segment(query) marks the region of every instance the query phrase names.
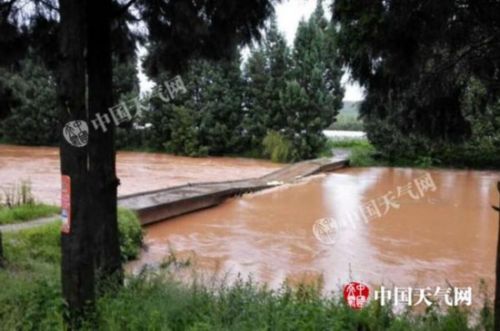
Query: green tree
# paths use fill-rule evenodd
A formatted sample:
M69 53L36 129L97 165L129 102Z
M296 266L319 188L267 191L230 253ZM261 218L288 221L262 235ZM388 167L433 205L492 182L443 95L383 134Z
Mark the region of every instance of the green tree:
M57 109L57 99L55 75L58 61L57 52L57 38L59 31L59 23L52 17L36 16L33 21L20 32L25 38L30 40L30 48L17 46L17 58L12 58L0 77L0 119L5 118L4 124L0 124L0 136L11 143L33 145L54 145L58 143L59 135L56 129L59 125ZM113 88L114 100L136 97L139 93L139 85L136 64L137 60L135 52L136 44L142 37L130 30L129 25L134 19L129 13L117 19L111 30L112 38ZM141 143L139 133L131 129L130 122L128 126L118 129L116 135L116 143L119 148L130 147L138 147ZM9 22L1 20L4 25ZM118 2L113 4L118 7ZM22 45L27 45L25 40Z
M171 108L172 110L172 119L168 124L170 128L170 135L168 140L164 144L165 151L175 154L190 156L196 156L202 154L202 147L201 147L198 139L199 135L197 126L195 122L195 118L193 110L180 106L173 105Z
M294 130L286 135L293 141L298 158L314 158L322 148L326 140L322 132L333 122L341 107L344 91L340 83L343 72L338 57L338 52L336 44L336 31L334 25L325 20L322 1L318 1L316 9L308 21L301 21L296 33L292 55L293 65L291 72L292 79L287 85L286 92L281 95L281 103L283 110L287 115L286 131Z
M4 69L0 69L2 73L0 76L0 84L7 87L12 93L12 99L9 105L9 114L0 124L0 131L6 141L15 143L31 145L53 145L57 143L59 138L57 129L59 125L57 108L56 87L56 81L52 74L46 69L42 63L37 63L33 60L27 59L20 63L21 68L19 72L15 73L11 73Z
M339 39L342 62L351 69L353 77L367 89L367 97L361 108L361 114L364 119L368 137L385 156L392 158L406 157L413 158L425 153L437 156L442 153L443 145L461 145L471 138L472 127L464 112L463 97L468 87L470 77L475 77L483 82L492 103L499 90L498 78L500 46L498 39L500 5L499 1L385 1L339 0L334 3L334 18L339 26Z
M266 134L267 115L269 100L269 94L268 83L271 78L267 69L266 57L261 48L254 48L245 65L244 73L245 83L243 98L244 105L243 109L244 115L243 123L245 130L251 149L258 151L260 150L260 144L263 138Z
M241 152L244 146L242 119L243 121L242 103L242 93L243 86L242 77L240 69L240 56L235 54L233 60L214 63L206 62L200 66L203 70L201 77L205 77L198 83L198 98L191 98L188 103L194 109L198 112L199 124L199 139L210 155L218 155Z
M252 146L260 146L267 130L271 130L280 131L286 124L286 116L280 102L280 94L284 89L286 85L286 81L290 75L291 57L290 50L283 35L278 30L276 21L276 17L272 16L268 26L265 31L265 37L260 47L252 49L251 53L245 68L245 78L246 82L245 95L245 125L247 129Z
M187 93L176 96L174 100L165 103L157 99L152 101L152 111L148 112L146 122L150 122L154 126L148 132L148 142L158 149L169 145L168 152L187 155L219 155L240 152L245 146L243 135L242 89L243 85L240 68L240 59L236 52L233 58L219 61L197 60L189 61L188 70L181 76L186 86ZM178 129L185 131L175 123L186 120L176 118L176 116L184 116L187 112L191 118L190 122L193 127L192 134L196 134L196 144L192 144L191 138L183 142L180 138L170 142L176 134ZM158 76L165 81L172 78L171 73L165 72ZM183 107L184 111L175 111L175 105ZM161 81L157 81L160 86Z

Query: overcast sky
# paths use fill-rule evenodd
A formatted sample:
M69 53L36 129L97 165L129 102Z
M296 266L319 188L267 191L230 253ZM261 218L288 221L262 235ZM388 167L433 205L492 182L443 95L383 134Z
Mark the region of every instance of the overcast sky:
M275 7L279 30L285 35L285 36L290 46L292 46L297 27L301 19L307 19L311 14L313 12L316 5L316 0L281 0L283 1ZM350 82L347 75L344 75L342 81L345 87L345 92L344 101L357 101L363 99L363 93L358 84ZM153 84L147 80L146 76L141 71L139 77L141 84L141 90L142 92L150 90ZM329 18L329 9L330 1L324 0L324 5L326 14ZM144 51L140 51L141 54Z

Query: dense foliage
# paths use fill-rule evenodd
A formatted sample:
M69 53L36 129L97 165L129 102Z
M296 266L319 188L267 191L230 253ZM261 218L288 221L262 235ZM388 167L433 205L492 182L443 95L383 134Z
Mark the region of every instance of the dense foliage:
M0 57L0 139L5 142L29 145L56 145L59 141L59 115L56 80L57 66L61 59L57 57L59 25L57 11L51 1L34 1L34 16L29 18L23 17L23 7L14 1L4 3L0 3L0 43L2 51ZM144 38L130 29L130 25L135 19L130 13L124 13L115 23L112 28L113 76L113 94L116 101L124 97L136 96L139 91L136 63L136 43ZM128 143L123 135L118 134L118 145L122 146ZM120 5L115 1L113 5L116 9Z
M169 102L151 97L150 108L138 122L141 127L149 123L152 127L135 136L140 143L133 146L189 156L243 154L261 157L272 157L276 161L287 161L315 157L326 144L322 131L334 121L344 94L339 82L342 74L337 57L335 30L325 17L320 0L315 12L308 20L300 23L293 49L288 46L284 37L278 30L275 17L271 18L265 30L265 35L260 44L252 48L249 57L241 70L242 64L238 49L234 48L228 58L217 61L199 59L190 61L182 77L188 93L178 95ZM172 78L175 71L167 68L153 67L154 79L158 86ZM280 148L286 147L286 152L269 150L271 141L282 141ZM134 130L129 130L129 134L134 138Z
M146 113L144 121L152 124L152 128L147 133L147 146L177 154L194 156L210 154L219 155L239 152L244 148L242 119L243 115L241 105L243 83L241 78L239 57L235 56L231 61L212 62L205 60L196 60L191 62L188 70L183 76L187 93L177 97L171 102L164 102L156 98L152 100L152 110ZM165 73L159 77L167 81L169 76Z
M500 3L494 0L478 1L427 1L419 0L407 1L393 0L387 1L339 0L334 3L334 18L339 24L339 48L343 63L349 67L354 78L366 88L367 96L361 108L361 113L369 139L387 159L413 159L424 156L431 158L435 164L472 165L493 167L500 165L500 157L493 150L500 150L500 135L498 99L500 72L500 42L498 33L500 26ZM477 129L486 126L487 130Z
M337 54L335 29L327 20L320 0L315 12L308 20L300 22L293 48L289 47L284 37L278 30L275 17L268 22L263 40L251 50L247 61L243 66L239 48L226 49L224 59L218 60L194 59L186 63L182 76L188 93L179 95L169 103L156 98L141 98L142 118L136 118L136 122L123 125L116 130L116 147L124 149L139 149L156 150L188 156L242 154L264 157L271 155L263 144L270 131L276 132L289 144L287 153L277 153L282 156L275 161L287 161L315 157L326 143L321 131L333 123L341 105L343 90L340 85L341 72ZM56 85L51 69L53 58L42 45L5 70L0 81L0 91L7 106L0 127L0 135L5 142L34 145L55 145L59 140ZM135 44L141 37L131 32L125 25L134 17L125 17L113 29L113 76L115 102L130 100L138 96ZM163 63L158 56L168 51L151 42L145 66L152 79L159 85L173 77L178 68ZM161 30L169 29L153 17L149 17L148 24ZM140 4L140 8L147 15L152 14L148 4ZM133 116L137 114L134 102L128 102ZM45 25L57 28L54 22L46 22ZM53 38L55 33L51 30L47 38Z
M267 129L276 132L292 145L286 158L280 161L314 158L324 146L326 141L322 133L335 119L341 106L344 91L340 84L342 73L337 54L335 26L325 19L321 0L317 2L316 10L307 21L301 21L296 33L293 49L289 49L284 38L277 30L276 23L272 20L263 46L252 51L246 67L247 90L246 99L248 110L247 121L250 125L248 131L251 135L251 141L255 144L268 136Z

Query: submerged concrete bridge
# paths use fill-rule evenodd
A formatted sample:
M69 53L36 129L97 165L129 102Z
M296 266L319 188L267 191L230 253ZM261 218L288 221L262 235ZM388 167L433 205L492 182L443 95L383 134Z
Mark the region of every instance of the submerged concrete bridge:
M198 210L218 205L226 199L230 197L260 190L292 182L304 177L345 167L348 165L348 155L344 154L333 158L326 158L304 161L289 165L271 173L261 177L243 180L190 184L163 189L122 196L118 198L119 206L134 210L138 215L143 225L149 224Z

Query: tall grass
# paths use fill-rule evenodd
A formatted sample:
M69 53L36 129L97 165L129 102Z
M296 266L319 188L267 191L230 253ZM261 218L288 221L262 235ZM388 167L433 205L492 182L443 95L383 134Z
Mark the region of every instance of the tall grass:
M279 133L274 131L269 131L264 139L263 138L264 155L270 158L274 162L286 162L290 161L293 157L293 148L292 143Z
M38 218L53 215L59 212L59 207L43 204L33 204L31 205L26 205L9 208L4 208L0 207L0 225L9 224L32 220Z
M11 208L24 205L30 205L35 203L35 200L31 190L31 182L23 180L20 184L14 185L9 188L5 188L1 194L0 192L0 206Z
M144 275L128 278L125 287L117 291L110 292L97 300L95 313L83 321L83 330L229 330L322 330L345 331L369 330L378 331L468 331L491 330L492 321L491 306L485 306L482 316L487 317L473 319L471 313L462 308L452 308L444 312L432 307L423 313L407 312L397 314L388 306L382 306L375 300L357 312L346 306L342 298L335 294L323 295L318 288L303 285L293 288L284 285L275 291L248 280L240 280L229 286L224 284L217 287L211 287L195 282L186 284L164 275L148 276ZM45 277L29 282L24 279L8 283L10 289L0 294L0 323L8 330L63 330L61 313L63 306L58 282Z
M59 207L49 205L37 202L32 193L30 181L21 181L21 183L5 189L0 194L0 225L5 224L10 224L35 219L41 217L53 215L59 213Z

